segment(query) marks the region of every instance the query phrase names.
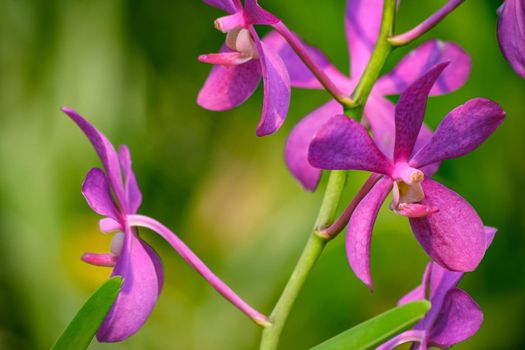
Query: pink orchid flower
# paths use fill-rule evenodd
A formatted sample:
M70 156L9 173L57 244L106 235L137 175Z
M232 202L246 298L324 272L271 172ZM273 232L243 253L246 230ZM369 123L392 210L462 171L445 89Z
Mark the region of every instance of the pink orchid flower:
M473 271L484 255L484 232L481 220L469 203L453 191L428 178L433 172L432 165L447 159L459 157L472 151L488 138L503 121L505 114L499 105L487 99L475 98L454 109L444 118L431 138L418 148L416 142L422 126L429 92L447 64L442 63L435 66L409 86L401 96L395 108L395 130L393 158L381 151L363 126L354 120L342 115L334 117L319 129L310 144L309 161L314 167L331 170L363 170L384 175L357 207L349 221L346 247L349 263L356 275L372 289L369 258L372 229L379 210L391 189L393 196L391 207L396 213L408 217L414 234L428 255L441 266L454 271Z
M518 75L525 79L525 0L505 0L498 12L500 16L498 22L497 31L498 41L502 52L509 63Z
M215 28L227 34L225 43L221 48L220 53L201 55L198 60L214 65L208 78L200 92L197 101L200 106L213 111L221 111L233 108L241 104L252 95L262 78L264 86L264 95L262 115L256 131L257 136L264 136L276 132L281 126L287 114L290 100L290 81L286 67L279 56L272 47L261 41L253 25L272 25L281 21L260 7L255 0L245 0L244 7L239 0L203 0L208 4L228 12L229 16L221 17L215 21Z

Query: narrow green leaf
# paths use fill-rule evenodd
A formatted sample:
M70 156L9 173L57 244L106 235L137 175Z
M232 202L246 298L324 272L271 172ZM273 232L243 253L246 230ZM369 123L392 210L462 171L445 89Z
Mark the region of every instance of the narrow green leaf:
M429 310L431 306L430 302L424 300L409 303L392 309L362 323L314 347L310 350L363 350L378 346L395 335L409 328L422 318Z
M122 283L121 277L115 276L106 282L94 292L82 307L52 347L51 350L74 350L87 349L98 329L102 323L113 304L120 290Z

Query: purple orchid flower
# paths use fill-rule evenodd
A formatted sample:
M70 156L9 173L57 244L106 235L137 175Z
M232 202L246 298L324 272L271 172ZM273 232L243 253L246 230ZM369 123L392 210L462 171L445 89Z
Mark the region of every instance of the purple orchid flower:
M500 15L497 28L497 34L500 47L503 54L506 59L518 75L525 79L525 0L505 0L505 1L498 11L499 15Z
M82 192L89 206L97 213L106 217L100 221L100 230L105 233L117 231L111 243L111 253L105 254L85 253L81 259L93 265L113 267L112 276L117 275L123 278L122 288L112 308L106 317L97 334L97 340L104 342L115 342L124 340L136 332L144 323L151 313L163 286L163 272L160 259L153 249L139 238L137 231L128 224L126 217L136 213L141 204L142 196L132 169L129 149L122 145L117 152L107 138L71 108L61 109L82 129L92 144L102 162L104 170L95 167L89 171L82 187Z
M310 144L309 161L315 167L331 170L365 170L384 175L357 207L349 221L346 245L348 259L354 273L372 289L369 259L371 236L374 222L380 208L389 192L393 190L391 209L398 214L408 217L414 234L428 255L441 266L454 271L473 271L484 256L484 235L482 222L475 210L458 194L428 178L436 168L432 166L446 159L462 156L472 151L488 138L503 121L505 114L499 105L487 99L475 98L454 109L444 118L431 138L421 145L415 144L422 125L429 92L447 64L442 62L434 67L408 87L401 96L395 109L395 140L392 158L381 151L361 124L343 115L332 117L317 133Z
M263 9L258 5L256 0L246 0L243 7L240 0L202 0L206 3L223 10L231 14L215 20L215 28L227 34L226 41L219 53L199 56L199 60L214 65L208 78L200 92L197 101L199 105L207 109L217 111L228 110L241 104L252 95L262 78L264 85L264 97L262 114L256 133L259 137L271 134L280 128L287 114L290 100L290 81L286 67L277 53L269 46L261 41L253 25L271 25L280 22L278 18Z
M423 319L415 325L413 329L404 332L393 338L376 348L376 350L390 350L404 343L413 342L411 350L426 350L430 347L446 349L471 337L477 332L483 321L483 314L478 304L464 291L456 287L463 276L462 272L455 272L447 270L435 263L429 263L426 268L421 285L400 299L397 305L402 305L412 301L428 299L432 305L431 309ZM486 243L486 250L490 245L496 232L496 228L485 227Z
M404 57L392 71L379 79L371 93L365 108L365 116L373 131L380 149L386 152L392 149L391 144L393 140L387 137L393 129L394 104L387 99L386 95L398 95L420 75L439 62L450 61L450 65L431 90L431 95L439 95L451 92L461 87L469 77L471 64L470 56L457 44L430 39ZM346 76L330 63L328 59L318 49L310 47L309 52L312 57L344 94L349 95L358 82L370 57L379 33L383 6L383 0L348 0L345 21L346 34L351 60L351 77ZM316 131L334 115L343 114L343 107L333 99L302 119L295 127L289 136L285 150L285 160L288 168L305 189L312 191L317 187L321 174L321 170L312 166L308 161L308 146ZM287 67L293 87L315 89L319 89L323 87L279 34L272 32L263 39L264 43L278 51ZM431 132L424 126L421 137L429 136Z
M211 271L176 235L163 225L151 218L136 214L142 202L142 196L132 169L129 149L123 144L117 152L107 138L74 110L65 107L61 109L80 127L94 147L102 163L104 170L95 167L89 171L82 187L82 192L89 206L97 213L105 217L100 222L100 230L105 233L116 232L111 242L110 253L101 254L95 253L87 253L82 256L83 261L98 266L113 267L112 276L121 276L123 280L122 288L116 300L97 333L97 339L102 342L116 342L124 340L138 331L148 318L155 305L163 285L163 271L160 259L153 249L139 237L136 227L148 228L160 235L198 272L221 294L255 322L264 325L268 323L268 318L254 309L242 299Z

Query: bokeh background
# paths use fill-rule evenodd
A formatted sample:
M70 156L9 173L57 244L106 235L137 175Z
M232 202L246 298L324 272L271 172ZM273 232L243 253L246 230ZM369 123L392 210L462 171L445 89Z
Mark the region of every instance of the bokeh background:
M76 108L117 144L126 143L132 150L135 170L145 197L141 212L159 219L180 235L220 276L257 308L270 312L301 250L314 221L326 181L325 177L317 193L305 193L287 172L283 162L283 146L290 129L304 115L329 98L325 92L294 90L289 116L283 128L272 137L258 138L254 135L261 107L261 88L247 103L232 111L220 113L204 111L194 101L210 67L197 61L198 54L216 51L225 36L213 29L213 20L223 14L197 0L173 1L149 0L0 0L0 349L48 349L84 301L107 277L111 270L83 264L79 258L84 251L108 251L111 238L97 231L98 216L89 209L79 191L86 171L100 163L84 136L58 109L62 104ZM495 37L497 1L468 1L442 24L425 36L458 42L473 56L471 80L458 93L430 99L426 121L434 127L451 108L478 95L498 101L508 113L508 119L484 145L466 157L445 162L436 177L471 202L487 224L500 229L479 270L465 277L461 284L482 307L486 318L480 332L457 349L525 349L524 321L525 305L525 206L523 198L525 139L525 83L513 73L500 54ZM418 284L427 259L412 234L405 219L391 213L385 206L376 225L372 249L372 268L377 292L373 294L352 274L345 259L343 236L330 243L302 291L283 335L282 349L305 349L393 306L399 297ZM90 349L256 349L260 330L224 300L154 234L144 231L142 235L160 254L165 265L165 288L148 322L133 338L118 344L92 344ZM310 43L320 47L344 72L349 68L343 28L344 1L260 0L264 6L279 16ZM402 0L396 28L406 30L442 5L445 1ZM366 174L352 173L345 194L348 201L364 180ZM410 48L397 50L386 65L391 68Z

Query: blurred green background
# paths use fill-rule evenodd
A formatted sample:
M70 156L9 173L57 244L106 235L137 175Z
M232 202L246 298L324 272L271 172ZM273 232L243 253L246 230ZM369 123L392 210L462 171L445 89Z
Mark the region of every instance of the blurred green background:
M232 111L217 113L202 110L194 100L211 67L197 61L198 54L216 51L225 36L213 29L213 20L223 14L197 0L175 1L147 0L0 0L0 349L44 349L50 346L90 293L108 276L111 270L83 264L79 258L84 251L107 252L111 238L98 232L98 216L89 209L79 191L86 171L100 163L82 133L58 110L63 104L79 110L116 144L126 143L132 151L135 170L145 198L140 213L153 216L172 228L235 290L262 311L269 312L282 289L314 221L326 179L316 194L305 193L285 170L282 151L287 134L301 117L329 98L325 92L294 90L287 122L277 134L264 138L254 137L261 107L261 89L244 105ZM425 36L459 42L474 58L471 80L455 94L430 99L426 121L434 127L450 109L472 97L481 96L497 100L509 114L507 120L487 142L470 155L444 163L436 178L469 200L487 224L500 229L479 270L466 276L461 284L482 307L486 318L480 332L457 349L525 349L523 326L525 309L525 226L523 193L525 137L525 83L513 73L499 52L495 36L496 10L501 1L467 1L437 28ZM283 335L282 349L305 349L393 306L399 297L418 284L427 259L412 234L405 219L391 213L385 206L376 226L372 250L372 267L376 290L373 295L352 273L345 259L343 235L329 245L302 291ZM256 349L259 329L225 301L154 234L143 232L143 237L161 254L165 268L165 288L147 324L133 337L120 344L92 344L91 349ZM279 16L308 42L321 48L343 72L349 69L343 27L344 1L260 0L264 6ZM397 31L407 30L446 1L402 0L398 20ZM349 200L364 180L365 174L352 172L345 195ZM391 68L410 48L396 51L387 64Z

